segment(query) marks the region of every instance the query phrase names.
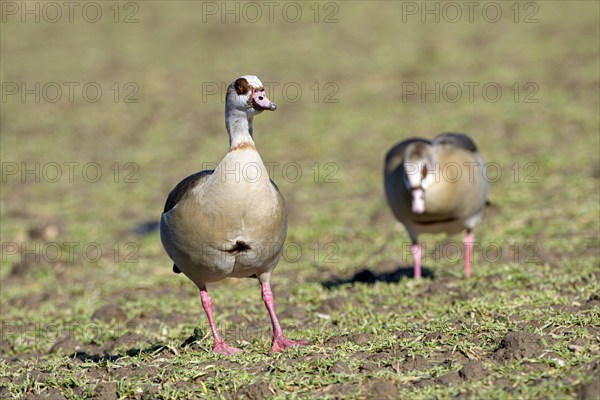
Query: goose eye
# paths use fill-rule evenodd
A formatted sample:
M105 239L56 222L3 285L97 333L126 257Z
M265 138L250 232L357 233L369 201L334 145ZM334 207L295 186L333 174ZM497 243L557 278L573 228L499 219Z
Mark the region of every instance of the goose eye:
M238 92L243 92L243 87L242 85L238 85L237 88Z

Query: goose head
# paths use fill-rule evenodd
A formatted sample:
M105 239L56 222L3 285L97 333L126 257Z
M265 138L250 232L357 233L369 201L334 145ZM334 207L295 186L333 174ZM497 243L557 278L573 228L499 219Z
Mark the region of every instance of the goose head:
M425 198L427 189L434 180L435 168L435 158L431 149L431 145L425 141L410 143L406 148L404 158L405 183L412 195L412 213L421 214L425 212Z
M251 75L245 75L238 78L229 85L226 97L226 106L228 109L246 113L248 119L252 119L256 115L265 110L275 111L278 106L269 100L267 96L263 85L258 77Z

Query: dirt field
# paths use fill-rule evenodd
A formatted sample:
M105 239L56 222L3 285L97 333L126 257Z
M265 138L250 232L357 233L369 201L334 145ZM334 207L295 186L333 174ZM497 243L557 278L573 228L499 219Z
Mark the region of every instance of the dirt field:
M3 2L1 30L2 65L1 141L0 398L191 398L544 399L600 399L599 100L599 6L598 2L475 2L470 14L468 2L244 2L75 2L72 11L63 3ZM169 190L185 176L218 163L228 149L223 119L224 88L242 73L259 75L278 110L255 118L254 134L259 150L288 204L289 230L284 254L271 279L283 331L291 338L311 340L311 346L270 354L271 326L255 279L229 280L209 286L217 324L225 340L244 350L229 358L211 354L212 339L196 288L184 275L176 275L160 243L156 225ZM490 206L476 232L473 278L464 279L461 236L424 235L424 280L411 280L410 238L385 204L382 174L383 156L394 143L412 136L432 137L443 131L461 131L473 136L491 172Z

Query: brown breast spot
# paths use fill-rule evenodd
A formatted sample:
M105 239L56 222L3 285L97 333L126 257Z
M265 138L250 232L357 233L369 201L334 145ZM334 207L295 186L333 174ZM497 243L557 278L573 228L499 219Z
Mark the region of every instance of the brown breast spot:
M250 245L245 242L237 240L232 248L225 250L224 251L231 254L235 254L238 253L251 249Z
M239 150L256 150L256 148L254 144L250 142L243 142L231 147L230 146L229 152L231 152Z

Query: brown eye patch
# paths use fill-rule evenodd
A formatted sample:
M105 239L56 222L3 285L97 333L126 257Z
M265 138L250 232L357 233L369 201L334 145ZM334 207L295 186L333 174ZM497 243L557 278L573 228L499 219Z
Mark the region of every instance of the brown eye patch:
M249 85L245 78L238 78L234 83L234 87L238 95L242 95L248 92L250 89Z

